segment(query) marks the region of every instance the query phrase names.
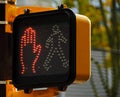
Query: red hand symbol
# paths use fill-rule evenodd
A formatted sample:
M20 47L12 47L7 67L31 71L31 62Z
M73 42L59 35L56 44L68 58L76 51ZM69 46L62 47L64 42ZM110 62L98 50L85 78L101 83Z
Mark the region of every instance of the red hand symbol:
M36 45L36 31L34 30L30 27L28 28L24 31L24 33L22 37L21 35L20 46L20 62L22 67L21 74L24 74L25 72L25 64L23 58L24 60L24 52L23 48L26 46L28 45L26 44L32 44L32 51L33 53L37 53L32 63L32 73L36 73L35 67L36 63L37 62L41 52L41 45Z

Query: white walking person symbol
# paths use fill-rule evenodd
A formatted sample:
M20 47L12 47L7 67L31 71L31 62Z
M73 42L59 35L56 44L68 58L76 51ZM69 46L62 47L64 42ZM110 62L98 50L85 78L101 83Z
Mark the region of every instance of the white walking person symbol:
M49 52L45 60L43 65L46 71L50 71L49 70L52 66L48 64L52 61L51 60L55 54L57 54L59 58L62 63L62 65L65 69L66 68L69 66L69 60L67 60L64 53L63 54L63 50L61 46L62 43L67 43L68 40L64 37L60 30L58 25L54 25L53 27L52 25L52 30L53 32L48 38L46 41L45 46L48 50L49 48ZM53 40L56 39L55 41Z

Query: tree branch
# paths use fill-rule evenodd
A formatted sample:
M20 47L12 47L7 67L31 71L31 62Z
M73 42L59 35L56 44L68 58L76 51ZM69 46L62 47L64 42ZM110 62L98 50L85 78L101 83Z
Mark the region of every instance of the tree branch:
M112 37L110 33L110 30L107 24L107 20L105 14L102 2L102 0L99 0L101 13L102 14L104 26L105 26L107 35L110 42L109 43L110 47L112 47L113 41L112 42Z

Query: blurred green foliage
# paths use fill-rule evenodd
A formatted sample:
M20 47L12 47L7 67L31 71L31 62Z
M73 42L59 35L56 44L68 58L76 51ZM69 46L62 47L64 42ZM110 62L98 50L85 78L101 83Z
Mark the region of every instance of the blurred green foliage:
M80 14L84 15L90 18L91 22L91 42L92 48L97 49L102 49L110 52L109 56L105 59L105 63L104 65L106 69L106 73L109 67L110 69L111 67L112 77L112 87L110 88L108 84L109 78L108 80L108 75L107 73L106 80L104 80L102 75L101 68L103 68L99 66L100 64L93 59L93 60L98 67L99 74L104 87L108 97L118 97L118 90L120 82L120 0L68 0L63 0L65 4L69 7L76 8ZM97 97L100 95L96 94L95 86L93 81L91 77L91 83L95 92L95 97ZM91 3L90 1L91 1L93 2Z
M113 9L113 3L112 5L113 1L115 1L118 5L120 1L120 0L116 1L115 0L111 1L113 0L106 0L103 2L100 0L97 1L100 2L101 2L99 6L94 6L91 2L90 4L90 0L64 0L64 3L69 7L76 7L78 8L78 12L81 14L88 16L90 18L92 25L91 38L92 38L91 40L92 48L103 48L109 50L107 49L111 49L111 47L115 49L117 48L116 45L117 37L112 33L118 33L119 30L120 32L120 20L118 23L118 18L116 13L120 13L115 11L113 13L112 10L116 10L118 8ZM115 12L116 18L114 24L113 23L112 18L114 14ZM115 37L113 38L115 39L111 40L112 38L110 37ZM75 3L77 2L77 7ZM116 30L116 32L114 31L112 30ZM101 7L102 5L102 9ZM113 46L114 44L114 48ZM115 24L116 23L118 24Z

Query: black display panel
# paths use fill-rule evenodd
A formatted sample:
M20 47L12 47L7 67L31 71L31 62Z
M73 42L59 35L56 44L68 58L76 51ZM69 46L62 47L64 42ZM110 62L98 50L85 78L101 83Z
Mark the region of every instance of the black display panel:
M14 44L14 49L13 53L14 57L13 62L13 82L14 82L16 86L21 87L27 86L28 87L45 86L48 84L53 87L55 82L55 86L62 83L67 83L68 80L72 80L75 76L75 25L75 19L74 15L71 11L67 9L68 10L60 10L46 12L33 14L22 15L16 18L16 19L13 24ZM73 25L70 24L74 23L73 24Z
M30 18L23 21L21 23L19 26L18 37L18 48L19 50L18 55L19 73L23 76L29 76L44 75L63 74L69 71L69 33L66 32L69 32L69 18L64 15L58 15L60 16L50 16L49 19L44 20L44 18L47 18L47 16L45 17L37 18L31 23L27 22L31 20ZM64 18L63 20L59 19L59 20L56 18ZM54 21L51 19L54 17ZM39 22L36 22L37 21Z

